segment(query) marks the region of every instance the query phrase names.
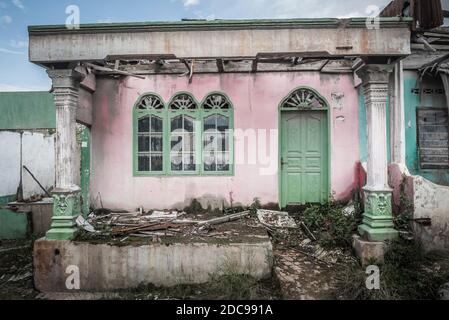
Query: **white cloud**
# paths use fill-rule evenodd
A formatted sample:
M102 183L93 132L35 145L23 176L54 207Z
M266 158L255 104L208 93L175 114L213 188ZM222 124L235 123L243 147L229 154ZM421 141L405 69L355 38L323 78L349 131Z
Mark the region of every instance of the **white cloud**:
M2 83L0 83L0 92L8 92L15 91L13 92L22 91L49 91L50 89L50 87L37 86L26 86L14 85Z
M0 19L0 25L4 25L12 23L12 21L13 21L11 17L7 15L3 15L5 16L1 16Z
M23 41L19 40L20 41L14 40L10 40L10 42L9 44L11 47L19 49L20 48L24 48L28 47L28 43L27 41Z
M1 48L0 46L0 53L13 54L20 55L24 55L25 53L25 52L10 50L5 48Z
M14 5L15 6L20 9L23 10L25 9L25 7L21 0L12 0L12 2Z
M187 8L198 5L200 4L200 0L182 0L183 3L185 8Z
M385 7L391 0L319 0L321 1L313 0L234 0L232 1L228 0L229 5L220 11L220 16L232 18L237 15L243 18L266 18L270 19L277 18L330 18L356 16L368 16L365 9L370 5L375 5L381 8Z

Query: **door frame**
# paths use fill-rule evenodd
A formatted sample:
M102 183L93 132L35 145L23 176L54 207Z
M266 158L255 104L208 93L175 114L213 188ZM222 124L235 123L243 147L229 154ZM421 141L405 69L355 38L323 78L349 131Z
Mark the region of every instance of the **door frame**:
M282 191L282 165L281 161L282 155L282 114L290 112L319 111L324 112L327 119L327 133L328 137L327 156L328 167L327 170L328 174L327 183L327 202L329 202L331 198L331 176L332 178L331 169L331 128L330 105L326 99L314 89L308 86L299 86L289 92L287 96L279 103L278 108L278 200L280 209L286 208L287 204L283 202ZM284 108L284 105L296 92L301 90L305 90L311 93L321 100L323 106L319 108L313 107Z

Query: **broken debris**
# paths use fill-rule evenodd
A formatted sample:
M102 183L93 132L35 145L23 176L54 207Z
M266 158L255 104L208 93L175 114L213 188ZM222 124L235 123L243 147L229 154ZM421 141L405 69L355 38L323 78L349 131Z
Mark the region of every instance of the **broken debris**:
M257 213L258 218L261 224L268 228L285 228L289 229L290 228L294 229L299 228L293 218L291 218L287 212L274 211L268 210L258 210Z

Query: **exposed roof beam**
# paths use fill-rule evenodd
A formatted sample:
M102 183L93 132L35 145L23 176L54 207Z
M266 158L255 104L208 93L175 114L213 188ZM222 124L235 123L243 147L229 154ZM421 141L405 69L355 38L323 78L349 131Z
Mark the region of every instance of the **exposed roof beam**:
M257 72L258 63L258 59L257 58L252 61L251 72L255 73L256 72Z
M134 74L130 72L125 71L117 70L111 68L100 66L90 63L84 62L83 64L86 66L91 68L97 71L110 73L111 74L117 74L127 76L135 77L141 79L145 79L145 77Z
M325 60L323 64L320 68L319 71L321 72L324 68L329 62L329 60Z

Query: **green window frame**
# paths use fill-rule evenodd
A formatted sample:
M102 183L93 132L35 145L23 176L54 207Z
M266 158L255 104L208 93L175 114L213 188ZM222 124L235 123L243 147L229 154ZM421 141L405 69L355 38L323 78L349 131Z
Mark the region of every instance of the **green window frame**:
M185 92L181 92L174 95L170 101L168 108L169 118L170 123L169 128L170 141L168 163L168 171L169 175L196 175L200 173L199 163L197 160L200 154L198 146L201 133L199 129L200 113L200 105L190 93Z
M157 93L146 93L140 96L133 109L133 168L134 176L230 176L234 175L234 138L233 131L234 127L233 106L228 96L220 92L209 93L200 104L189 92L177 92L166 105L162 99Z
M233 175L234 171L234 136L233 131L234 127L233 106L228 96L220 92L212 92L205 97L201 105L202 117L202 141L201 145L202 153L202 173L205 175Z
M166 166L164 162L164 153L166 149L166 142L165 129L167 126L167 115L165 103L159 95L152 93L148 93L141 96L138 100L133 109L133 144L134 150L133 163L135 175L144 175L149 172L153 175L163 175L166 170Z

